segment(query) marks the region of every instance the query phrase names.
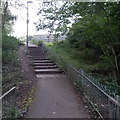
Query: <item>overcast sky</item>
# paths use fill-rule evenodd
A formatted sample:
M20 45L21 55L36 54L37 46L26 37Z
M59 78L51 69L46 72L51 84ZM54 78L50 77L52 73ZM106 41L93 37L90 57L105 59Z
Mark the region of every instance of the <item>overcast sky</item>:
M14 25L13 27L14 33L13 31L13 35L18 37L25 36L26 36L27 30L27 26L26 22L27 16L27 10L23 8L19 9L16 10L13 6L11 9L10 7L10 9L12 13L13 14L17 15L17 20ZM42 30L38 32L37 33L36 28L34 24L36 21L37 23L37 21L39 17L37 15L38 8L40 7L39 3L43 2L41 1L43 0L39 0L39 2L38 4L38 0L32 0L33 2L34 3L29 3L29 35L42 34L47 34L47 30ZM25 4L26 7L27 5L27 1L29 0L20 0L21 2L21 3Z

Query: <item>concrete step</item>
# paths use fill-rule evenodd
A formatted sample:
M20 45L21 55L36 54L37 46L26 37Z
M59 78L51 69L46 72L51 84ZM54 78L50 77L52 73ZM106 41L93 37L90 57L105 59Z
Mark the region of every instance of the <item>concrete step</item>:
M33 50L29 50L30 53L42 53L42 51Z
M29 53L30 56L38 56L42 54L43 53Z
M39 47L36 46L28 46L28 49L35 49Z
M38 58L44 56L40 54L38 55L30 55L30 54L28 55L32 57L30 58Z
M33 66L55 66L55 63L33 63Z
M39 54L29 54L32 58L36 57L34 58L38 57L41 57L43 55Z
M29 54L42 54L44 52L33 52L29 51Z
M34 66L34 69L54 69L59 67L55 65L56 66Z
M32 47L27 49L30 51L35 51L39 50L40 52L40 48L36 47Z
M35 73L38 74L52 74L59 73L63 73L63 71L58 68L54 69L35 69Z
M31 57L31 60L50 60L48 58L44 58L38 57L34 58L36 57Z
M41 56L37 55L35 56L34 54L34 56L29 54L30 58L41 58Z
M33 63L54 63L52 61L48 60L34 60Z

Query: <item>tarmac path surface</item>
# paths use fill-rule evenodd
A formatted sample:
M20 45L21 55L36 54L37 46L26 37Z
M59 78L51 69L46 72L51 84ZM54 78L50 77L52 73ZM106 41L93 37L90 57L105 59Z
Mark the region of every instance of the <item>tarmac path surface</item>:
M27 118L89 118L89 115L88 110L86 110L85 106L82 99L78 101L78 97L72 85L69 80L64 73L52 73L52 74L48 72L42 73L38 73L36 74L37 78L37 82L35 94L33 102L28 112ZM43 54L42 49L39 49L39 55L42 54L42 59L44 55ZM33 55L35 54L38 55L36 50L36 53L35 50L31 50L35 52L33 52L32 53L34 59L34 57L36 58L37 57ZM43 63L46 60L43 60L42 65ZM47 70L46 67L44 70L48 71ZM39 62L41 62L40 59ZM42 66L37 66L40 67Z

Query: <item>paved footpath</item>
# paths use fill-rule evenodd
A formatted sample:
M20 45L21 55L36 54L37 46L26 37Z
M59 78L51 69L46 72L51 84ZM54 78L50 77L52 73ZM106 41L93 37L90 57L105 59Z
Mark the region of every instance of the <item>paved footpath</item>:
M37 83L36 90L33 103L30 108L28 113L27 118L89 118L89 116L88 112L85 108L85 104L84 106L82 99L81 101L80 99L78 103L78 98L73 87L70 83L69 80L64 73L60 73L62 74L37 74Z

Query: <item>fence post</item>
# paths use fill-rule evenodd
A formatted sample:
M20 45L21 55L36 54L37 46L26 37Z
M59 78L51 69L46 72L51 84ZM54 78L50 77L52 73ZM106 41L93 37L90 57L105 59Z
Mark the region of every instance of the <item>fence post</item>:
M108 118L112 118L112 113L111 109L112 109L110 98L108 98Z
M0 120L2 119L2 99L0 99Z
M67 65L67 76L69 76L69 65Z
M117 111L116 116L119 120L120 118L120 109L117 105L117 108L116 113ZM119 105L120 103L120 96L118 95L116 95L116 100L118 103Z
M82 75L81 79L82 77L81 82L81 84L83 91L84 89L83 85L84 87L84 82L83 78L85 77L83 77L84 73L82 69L81 73L82 73L81 77Z

